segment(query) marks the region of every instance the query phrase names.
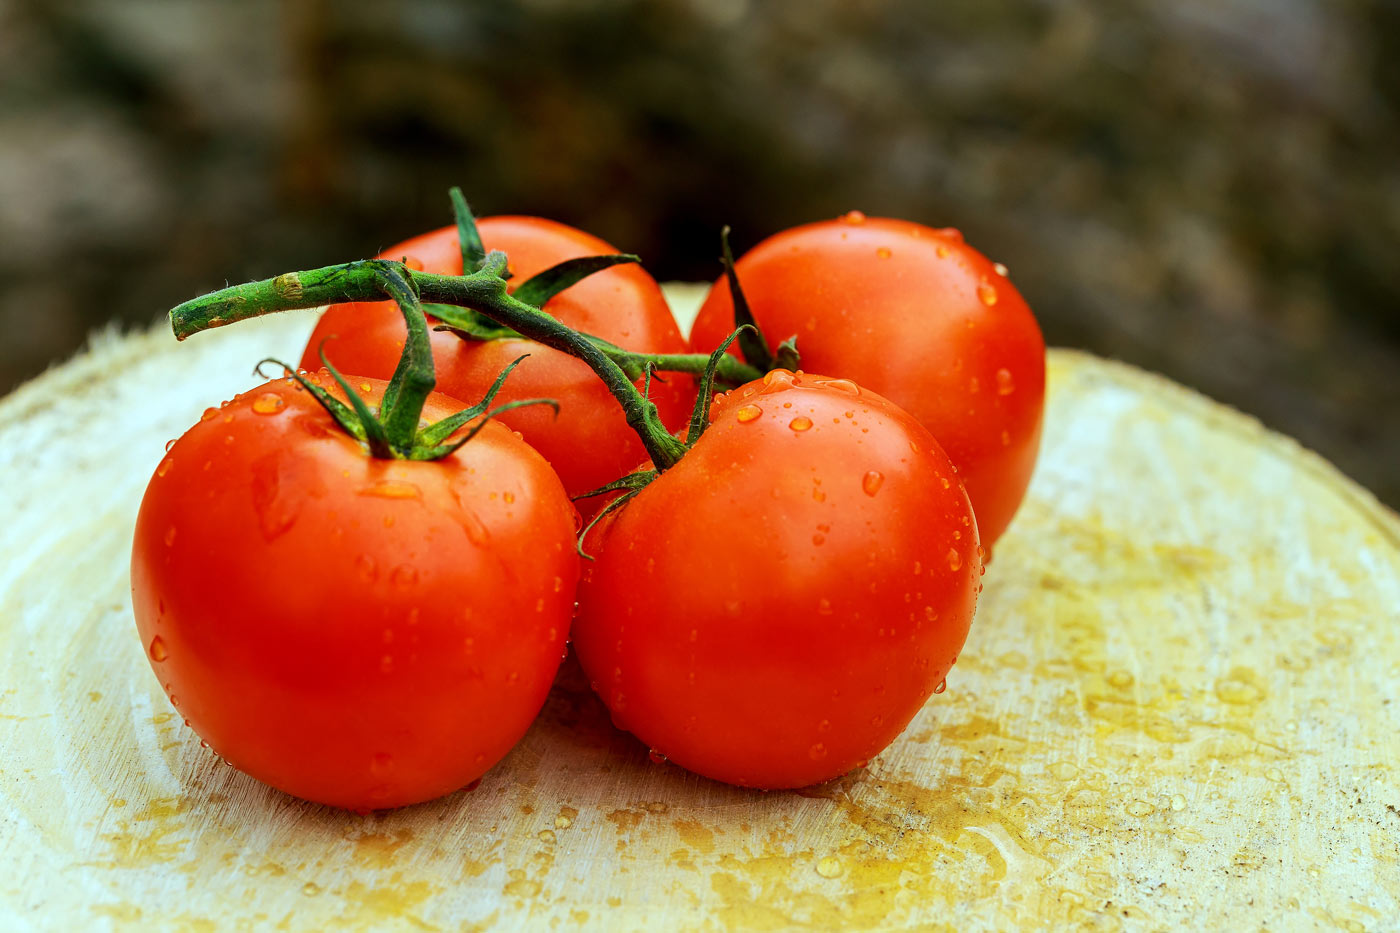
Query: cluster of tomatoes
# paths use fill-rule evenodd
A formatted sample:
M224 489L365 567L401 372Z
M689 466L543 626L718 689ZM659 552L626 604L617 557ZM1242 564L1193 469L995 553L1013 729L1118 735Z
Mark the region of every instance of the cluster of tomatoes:
M134 615L152 667L185 721L225 760L262 781L311 801L362 810L421 802L469 784L506 755L536 717L569 644L615 722L672 762L711 778L764 789L805 786L846 773L884 750L943 683L969 632L986 553L1016 512L1037 456L1044 392L1044 343L1033 316L1005 273L951 231L857 214L783 231L743 255L713 287L686 343L656 282L637 264L620 262L541 291L561 263L616 252L607 242L550 220L520 217L472 218L459 212L458 224L401 243L353 272L382 276L390 300L337 302L322 314L299 367L214 409L171 446L148 486L137 523L132 569ZM502 294L540 293L541 312L576 335L546 346L522 336L529 313L489 334L413 323L457 319L432 296L499 274ZM338 273L255 284L285 307L306 306L322 293L361 298ZM589 342L646 362L626 369L632 409L574 345ZM712 385L724 345L746 382ZM504 296L474 308L489 318Z

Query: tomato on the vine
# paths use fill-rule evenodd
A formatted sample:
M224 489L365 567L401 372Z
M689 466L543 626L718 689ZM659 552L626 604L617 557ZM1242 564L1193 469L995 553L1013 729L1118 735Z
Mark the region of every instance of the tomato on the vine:
M290 379L278 379L249 391L206 416L173 444L152 477L137 519L132 564L133 603L138 627L150 664L177 710L212 749L242 771L301 798L351 809L391 807L426 800L460 788L493 766L522 736L541 707L565 648L578 569L574 543L576 512L546 461L502 424L488 423L469 442L438 460L378 459L345 432L307 390ZM435 421L464 407L445 395L429 395L421 416ZM380 402L386 383L357 377L353 380L371 405ZM343 401L346 397L323 372L313 379Z
M645 455L608 390L583 362L559 351L522 339L466 340L450 332L434 331L432 338L439 390L460 398L478 398L508 363L525 353L531 355L507 379L500 400L545 396L560 401L558 416L540 408L525 408L502 414L501 420L517 431L553 465L571 496L583 493L619 477ZM653 353L681 353L687 348L658 284L638 265L628 263L593 274L552 298L543 308L566 325L631 350ZM306 369L319 369L322 341L328 359L342 372L388 378L397 366L405 332L404 322L391 302L363 302L334 305L321 316L300 363ZM618 252L599 238L557 222L533 217L497 216L476 221L484 248L508 253L513 286L565 260ZM464 270L456 227L447 227L412 238L381 253L383 259L404 260L411 269L459 276ZM676 428L684 423L695 397L694 381L686 375L668 374L651 382L650 394L666 424Z
M989 549L1010 523L1026 491L1038 453L1044 400L1045 345L1033 314L1002 268L968 245L956 230L938 230L902 220L868 218L854 211L841 219L798 226L765 239L737 261L737 274L754 317L768 338L776 342L795 335L803 367L853 379L904 408L933 433L958 469L974 507L982 541ZM733 329L734 316L730 290L722 277L709 292L692 331L691 346L707 353Z
M582 666L617 723L672 761L700 774L745 786L780 788L809 785L840 775L879 753L900 733L949 672L966 638L980 588L981 554L969 499L948 458L923 425L888 401L848 380L777 371L715 399L711 426L682 457L595 526L583 545L597 560L584 566L572 639Z

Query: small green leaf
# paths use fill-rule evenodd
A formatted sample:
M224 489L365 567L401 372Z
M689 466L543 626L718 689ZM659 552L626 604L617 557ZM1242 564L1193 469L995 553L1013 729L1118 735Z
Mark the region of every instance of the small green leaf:
M513 293L515 298L536 308L542 308L547 301L578 282L595 273L620 264L641 262L638 256L627 254L615 254L584 257L567 260L550 267L518 285Z

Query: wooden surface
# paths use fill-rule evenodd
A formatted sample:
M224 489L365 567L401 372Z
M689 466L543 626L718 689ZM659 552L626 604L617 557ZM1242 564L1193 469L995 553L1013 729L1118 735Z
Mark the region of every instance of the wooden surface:
M737 929L1166 929L1400 929L1400 520L1318 458L1236 414L1151 375L1068 351L1052 351L1045 451L1027 503L994 555L973 633L944 695L934 698L901 738L866 770L802 793L754 794L649 762L645 749L613 728L571 664L524 742L474 790L397 812L360 816L300 803L221 765L170 709L143 656L129 608L127 565L135 508L163 447L211 405L252 384L251 364L271 352L295 360L312 318L307 313L225 329L177 346L163 330L113 339L0 401L0 464L5 506L0 543L0 929Z

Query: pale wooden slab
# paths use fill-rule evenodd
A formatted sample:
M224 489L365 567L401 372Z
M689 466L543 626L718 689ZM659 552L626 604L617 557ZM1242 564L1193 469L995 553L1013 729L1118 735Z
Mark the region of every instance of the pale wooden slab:
M135 508L163 447L205 408L252 384L251 364L271 352L295 360L312 320L306 313L231 328L178 345L161 330L113 339L0 401L0 638L0 929L54 929L822 929L1320 929L1400 929L1400 520L1318 458L1236 414L1159 378L1074 352L1052 351L1045 451L1026 506L996 552L974 629L948 687L870 769L802 794L741 792L649 761L645 749L614 729L571 665L525 741L473 791L400 811L363 817L300 803L220 765L170 709L140 650L129 606L127 564ZM695 291L675 296L693 312Z

